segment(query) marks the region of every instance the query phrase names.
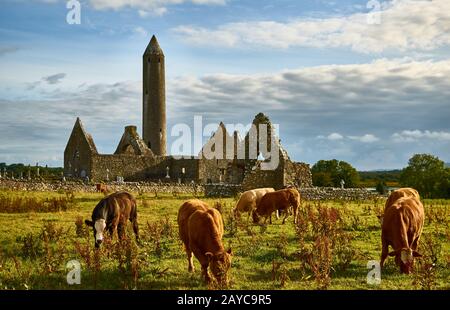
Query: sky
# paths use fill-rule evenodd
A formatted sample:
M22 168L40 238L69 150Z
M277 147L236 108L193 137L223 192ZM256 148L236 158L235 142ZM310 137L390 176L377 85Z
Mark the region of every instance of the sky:
M395 169L404 167L414 153L430 153L450 163L450 0L399 0L395 1L353 0L334 1L328 0L84 0L80 1L80 24L69 24L66 19L73 7L73 0L2 0L0 18L0 162L62 166L64 150L76 119L80 117L86 130L92 135L100 153L114 153L125 126L133 124L142 129L142 55L152 35L156 35L165 54L168 151L177 137L170 134L174 125L184 123L193 127L195 116L202 116L203 123L250 124L257 112L264 112L279 128L281 142L293 160L312 164L322 159L346 160L359 170Z

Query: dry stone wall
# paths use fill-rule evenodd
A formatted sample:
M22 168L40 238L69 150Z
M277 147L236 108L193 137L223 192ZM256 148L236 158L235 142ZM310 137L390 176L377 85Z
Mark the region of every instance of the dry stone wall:
M200 195L204 195L207 197L235 197L245 190L242 185L230 184L207 184L185 183L181 184L175 183L136 182L127 182L121 183L115 182L111 182L107 184L110 191L125 190L136 193L151 193L186 194L195 196ZM85 184L79 181L55 182L54 183L34 181L25 181L0 179L0 189L18 190L25 191L40 191L45 192L52 191L95 192L96 188L95 184ZM313 188L298 188L303 200L348 200L348 201L373 199L382 197L378 193L360 188L350 188L346 189L334 188L321 188L315 187Z
M180 193L196 195L202 195L204 192L204 186L197 184L158 183L140 182L127 182L121 183L115 182L107 183L108 189L113 192L121 190L124 190L136 193L161 193L180 194ZM95 184L85 184L81 182L58 182L50 183L46 182L26 181L0 180L0 189L18 190L25 191L57 192L62 191L85 192L96 192L96 188Z
M369 190L362 188L349 188L345 189L337 188L325 188L316 187L312 188L299 188L302 199L307 200L347 200L349 201L374 199L380 197L379 193L369 191Z

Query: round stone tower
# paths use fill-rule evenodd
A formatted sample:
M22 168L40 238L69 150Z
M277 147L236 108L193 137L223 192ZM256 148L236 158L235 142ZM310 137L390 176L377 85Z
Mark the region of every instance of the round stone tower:
M143 55L143 140L155 155L166 156L166 109L165 86L165 59L164 54L155 36L152 36L151 40L146 49Z

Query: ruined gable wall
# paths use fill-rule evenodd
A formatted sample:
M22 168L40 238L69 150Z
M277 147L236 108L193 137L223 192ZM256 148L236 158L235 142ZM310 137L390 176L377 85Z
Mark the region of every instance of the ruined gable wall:
M77 131L70 136L68 143L64 152L64 172L66 176L80 177L80 173L84 170L89 177L91 176L91 160L92 152L88 143L82 133Z

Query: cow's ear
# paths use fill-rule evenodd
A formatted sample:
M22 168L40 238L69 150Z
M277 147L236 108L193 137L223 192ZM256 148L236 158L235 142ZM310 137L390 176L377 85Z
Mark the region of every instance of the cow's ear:
M89 226L93 227L94 225L94 223L93 222L89 220L85 220L85 224L88 226Z
M413 257L422 257L422 254L418 253L420 252L414 251L413 252Z
M233 253L231 247L227 250L227 252L229 255L233 255Z
M206 252L205 255L208 259L208 261L209 263L212 259L213 255L214 254L210 252Z

